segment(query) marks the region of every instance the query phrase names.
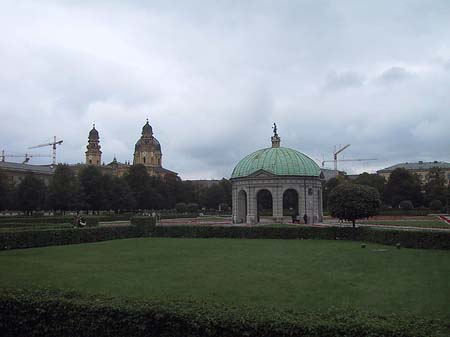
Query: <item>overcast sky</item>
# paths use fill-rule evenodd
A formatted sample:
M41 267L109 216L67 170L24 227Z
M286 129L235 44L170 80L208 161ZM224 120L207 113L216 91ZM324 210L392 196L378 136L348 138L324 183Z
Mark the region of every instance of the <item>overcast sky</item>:
M218 178L229 177L239 159L260 148L269 147L272 123L277 123L282 146L291 147L307 154L318 162L332 158L333 146L350 143L342 158L378 158L370 162L342 163L339 167L350 173L371 172L399 162L425 160L450 161L450 1L359 1L262 1L209 1L205 0L159 1L37 1L0 0L0 149L16 154L28 152L50 154L50 147L29 151L27 147L45 142L55 135L65 142L57 149L58 161L70 163L84 162L88 133L94 122L99 130L104 162L108 163L116 156L119 161L132 160L135 145L147 117L162 146L164 167L178 172L183 179ZM52 158L33 158L30 163L40 164L50 162Z

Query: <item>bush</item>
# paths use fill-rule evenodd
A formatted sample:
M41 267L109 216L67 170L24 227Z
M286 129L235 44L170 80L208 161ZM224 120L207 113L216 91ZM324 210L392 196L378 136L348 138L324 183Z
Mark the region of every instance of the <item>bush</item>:
M402 210L409 211L407 210L412 210L414 208L413 203L409 200L404 200L400 202L399 207Z
M191 213L195 213L198 212L199 206L197 203L191 203L187 204L187 211Z
M16 231L0 232L0 250L20 248L26 248L84 243L118 239L142 237L150 235L151 229L154 225L154 219L149 217L146 221L139 222L135 220L135 225L126 226L93 227L81 228L36 230L22 231Z
M443 207L442 201L440 200L434 200L430 202L429 208L433 210L441 210Z
M331 308L322 312L298 312L240 306L238 308L192 301L186 302L176 302L162 301L154 302L135 299L118 299L47 290L34 292L23 290L5 290L0 293L0 326L4 337L16 336L43 337L78 336L88 337L125 336L129 337L138 336L192 336L213 337L217 336L230 337L241 336L256 337L283 336L324 337L358 337L362 336L393 337L429 337L446 336L448 325L443 319L425 319L421 317L409 316L375 314L368 312L349 310L344 312Z
M187 212L187 207L186 203L176 203L175 208L177 212L182 213Z

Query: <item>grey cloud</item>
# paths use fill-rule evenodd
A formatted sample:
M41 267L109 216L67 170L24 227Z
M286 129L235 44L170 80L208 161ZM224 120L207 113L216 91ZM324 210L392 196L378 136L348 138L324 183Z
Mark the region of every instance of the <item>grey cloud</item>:
M348 157L376 157L380 161L353 165L343 163L342 168L352 173L354 169L380 167L395 162L428 159L449 161L448 135L439 125L449 125L448 106L449 71L442 71L442 64L435 65L436 55L449 60L442 47L446 45L450 31L448 24L449 2L444 0L432 3L379 1L369 4L358 1L341 2L317 1L282 1L275 5L270 1L247 2L163 1L83 1L43 1L3 2L0 6L0 30L13 33L0 35L0 147L13 152L25 152L28 146L40 143L54 135L65 139L58 151L59 160L71 163L83 161L88 132L94 121L99 129L104 160L108 163L115 154L120 161L132 160L134 145L147 116L162 146L164 166L180 173L183 178L228 178L237 161L250 152L270 145L272 123L277 122L283 145L303 151L315 159L329 158L334 145L349 143L353 144L344 155ZM35 158L34 163L45 163L46 159ZM401 85L379 85L379 83L401 83ZM407 69L418 69L415 76ZM403 66L387 68L395 63ZM383 68L381 75L373 73Z
M360 87L364 85L365 77L357 72L353 71L344 71L340 73L333 71L328 74L326 79L325 88L331 90L336 90L354 87Z
M377 83L384 84L392 83L394 82L403 81L414 77L415 75L414 73L410 72L405 69L401 67L391 67L383 72L380 76L376 79Z

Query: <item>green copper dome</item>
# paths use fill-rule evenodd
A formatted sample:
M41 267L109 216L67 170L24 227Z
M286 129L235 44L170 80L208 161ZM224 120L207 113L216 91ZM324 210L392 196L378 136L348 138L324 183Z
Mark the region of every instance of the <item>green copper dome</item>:
M278 147L272 147L259 150L247 156L240 161L234 169L231 178L240 178L248 176L257 171L264 170L279 176L306 176L319 177L321 172L319 167L316 162L304 154L290 148Z

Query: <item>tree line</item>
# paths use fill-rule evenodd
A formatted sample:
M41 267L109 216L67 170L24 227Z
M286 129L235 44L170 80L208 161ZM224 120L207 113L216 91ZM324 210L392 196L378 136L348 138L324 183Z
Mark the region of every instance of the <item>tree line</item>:
M440 210L449 206L450 192L450 184L447 184L443 171L440 168L436 167L430 170L423 184L420 177L403 168L398 168L391 172L388 182L382 175L363 173L351 182L360 185L369 186L377 190L381 198L381 202L384 208L400 208L406 210L417 208L430 208L436 210ZM330 193L338 186L349 182L348 176L338 176L325 183L323 187L323 200L328 201ZM327 203L323 207L327 209Z
M102 173L100 169L94 166L86 166L76 175L69 165L58 164L48 186L40 179L33 174L28 174L15 186L8 184L5 174L0 171L0 210L17 210L30 214L36 211L59 211L63 213L67 211L89 211L96 212L106 210L111 210L117 212L143 210L156 210L180 208L184 204L189 205L189 211L201 208L216 209L221 205L222 209L231 206L231 181L224 179L210 186L202 186L190 181L181 181L177 179L163 179L149 175L144 165L133 165L123 177L118 177Z

